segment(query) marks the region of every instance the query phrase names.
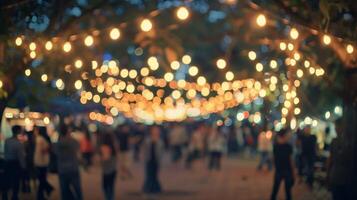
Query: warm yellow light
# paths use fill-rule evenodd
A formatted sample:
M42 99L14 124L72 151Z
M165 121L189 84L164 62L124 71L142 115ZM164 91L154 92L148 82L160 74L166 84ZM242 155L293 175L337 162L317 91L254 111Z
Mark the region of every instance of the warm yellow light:
M191 60L191 56L187 55L184 55L182 58L182 62L185 64L190 64L192 59Z
M303 77L303 73L304 74L302 70L300 69L298 69L296 73L299 78Z
M179 69L180 65L181 64L177 61L173 61L173 63L172 61L170 65L173 70L175 70Z
M173 80L174 79L174 75L170 72L166 72L168 73L165 73L164 77L165 81L169 82Z
M256 66L255 66L257 71L259 72L263 71L263 67L264 68L262 64L261 63L257 63Z
M295 97L293 101L295 105L299 103L300 101L298 97Z
M182 6L177 9L176 14L177 18L181 20L186 20L189 16L190 15L189 11L186 7Z
M283 115L287 115L288 113L288 109L284 107L283 106L282 110L281 110Z
M181 92L177 90L174 90L172 93L172 97L175 99L179 99L181 96Z
M329 45L331 42L331 37L327 35L324 35L323 38L323 42L325 45Z
M309 68L310 66L310 62L307 60L305 60L304 63L305 68Z
M17 46L21 46L23 42L23 41L21 37L18 37L15 39L15 43Z
M52 51L53 45L51 41L47 41L45 44L45 46L46 50L50 51L51 49Z
M148 76L149 72L149 69L147 67L143 67L140 71L141 76L146 77L144 76Z
M296 115L300 114L301 111L300 108L296 107L294 110L294 114Z
M61 89L63 87L64 83L62 80L63 79L58 79L55 83L56 87L59 89Z
M159 68L159 64L157 58L153 56L152 56L148 58L147 63L149 65L150 69L154 71L158 69Z
M132 84L128 84L126 88L127 92L132 93L134 92L135 88L136 87Z
M294 86L297 87L299 87L301 83L300 82L299 80L295 80L294 82Z
M296 28L292 28L290 31L290 37L295 40L296 39L298 38L299 34L299 33Z
M3 87L3 83L0 79L0 88L2 88Z
M36 50L36 44L33 42L32 41L29 45L29 49L32 51Z
M266 18L263 14L259 14L256 19L256 22L258 26L263 27L266 25Z
M346 50L348 54L352 54L354 50L354 47L350 44L349 44L346 46Z
M76 80L74 85L77 90L81 89L82 87L82 81L80 80Z
M198 67L194 66L191 66L188 71L188 72L190 76L196 76L197 75L199 70L198 71Z
M192 89L191 89L189 90L188 90L186 94L187 98L191 99L195 97L196 95L196 90Z
M137 77L137 71L134 69L133 69L129 71L129 76L132 80L133 79Z
M120 38L121 34L120 30L117 28L113 28L112 30L111 28L110 34L109 32L110 37L112 40L116 40Z
M203 88L202 88L201 93L203 96L207 96L211 93L210 92L209 88L205 87Z
M78 59L79 60L76 60L74 64L77 69L80 69L83 65L83 64L82 60Z
M25 71L25 75L28 76L32 75L31 74L31 70L30 69L26 69Z
M292 51L294 49L294 45L292 43L288 43L288 47L287 45L289 51Z
M48 78L47 74L42 74L41 79L43 82L46 82Z
M266 90L263 89L259 91L259 96L263 98L264 97L266 96Z
M205 77L201 76L200 75L197 79L197 84L203 86L201 85L205 85L206 84L206 80Z
M226 72L225 76L226 80L230 81L234 79L234 73L230 71Z
M222 59L218 59L216 62L216 66L220 69L224 69L225 68L227 64L225 60L221 58Z
M296 60L300 60L301 57L299 53L294 53L294 59Z
M47 116L43 118L43 120L44 124L48 125L50 122L49 116L48 118Z
M92 62L91 60L92 68L93 69L97 69L98 65L98 62L94 60Z
M147 32L151 30L153 26L151 21L149 19L146 19L142 20L142 21L140 25L141 30L145 32Z
M249 51L248 56L250 60L255 60L256 58L256 53L253 51Z
M129 72L127 69L123 69L120 71L120 75L122 78L126 78L128 76Z
M275 91L276 89L276 85L275 84L271 84L270 83L269 88L271 91Z
M279 47L282 51L286 50L287 46L286 43L282 42L280 42Z
M286 101L285 100L284 105L286 108L290 108L291 104L291 102L290 101Z
M177 86L180 88L184 88L186 85L186 81L184 79L180 79L179 81L178 79Z
M96 95L93 96L93 100L95 103L99 103L101 98L100 97L100 96L96 94Z
M116 107L112 107L110 110L110 112L113 116L117 116L119 113L118 109Z
M35 51L31 51L30 53L30 57L33 59L36 58L36 52Z
M273 69L277 68L278 64L276 60L271 60L270 63L270 67Z
M315 72L315 68L312 67L310 68L309 69L310 74L314 74Z
M63 50L67 53L71 51L72 47L70 42L65 42L63 46Z
M283 87L283 91L285 91L285 92L289 90L289 86L286 84L284 84Z
M84 42L86 46L92 46L94 42L94 40L92 36L88 35L85 39Z
M277 84L278 80L276 76L271 76L270 81L271 84Z

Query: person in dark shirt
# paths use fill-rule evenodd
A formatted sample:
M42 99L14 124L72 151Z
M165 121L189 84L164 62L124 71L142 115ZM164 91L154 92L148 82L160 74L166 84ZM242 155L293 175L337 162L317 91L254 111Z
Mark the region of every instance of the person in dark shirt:
M307 125L304 129L304 134L302 138L301 137L302 157L303 165L305 174L307 178L306 180L308 185L310 189L312 189L314 180L314 164L316 157L316 155L317 139L315 135L311 135L311 127Z
M122 126L117 128L116 134L117 136L119 147L119 165L120 171L119 173L121 178L124 179L128 178L132 178L132 174L130 170L130 128L128 125L124 125Z
M279 190L280 184L284 179L285 185L286 200L291 200L291 189L294 183L294 170L292 160L292 151L293 151L292 147L288 142L287 132L284 128L278 132L276 142L273 147L273 153L274 157L275 169L274 182L271 196L271 200L275 200Z

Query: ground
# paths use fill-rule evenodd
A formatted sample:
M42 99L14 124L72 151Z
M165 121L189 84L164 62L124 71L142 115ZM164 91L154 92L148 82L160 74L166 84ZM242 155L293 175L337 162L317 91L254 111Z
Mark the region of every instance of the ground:
M150 196L144 195L141 191L144 176L143 171L142 163L137 163L132 165L132 170L134 174L133 178L129 180L122 180L117 177L116 188L116 199L123 200L143 200L147 199L168 200L177 200L181 199L190 200L214 200L218 199L227 200L260 200L269 199L272 186L273 173L265 171L261 172L256 172L257 159L251 159L235 158L231 159L225 158L220 172L208 172L204 161L196 164L193 169L189 170L185 169L180 165L175 165L169 162L168 159L164 159L160 176L161 183L164 190L162 194L155 196ZM83 171L81 173L83 191L85 200L96 200L104 198L101 188L101 178L99 165L96 165L87 172ZM293 189L293 200L310 200L317 199L326 200L330 199L330 195L324 190L315 189L315 192L310 192L303 183L296 183ZM57 176L52 174L49 179L56 189L50 199L59 199L59 193L58 180ZM282 183L279 194L279 199L285 199L284 194L284 187ZM34 196L30 195L23 198L26 199L34 199Z

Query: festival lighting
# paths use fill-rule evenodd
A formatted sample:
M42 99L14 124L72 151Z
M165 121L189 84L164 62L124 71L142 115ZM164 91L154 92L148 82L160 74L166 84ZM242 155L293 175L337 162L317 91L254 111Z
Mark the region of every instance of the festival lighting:
M121 34L120 30L117 28L113 28L113 30L112 28L109 34L109 35L112 40L116 40L120 38Z
M190 14L188 9L185 7L182 6L178 8L176 12L176 15L178 19L183 21L187 19L188 18Z
M141 21L140 26L141 30L145 32L149 32L153 27L152 23L149 19L145 19Z
M258 26L263 27L266 25L266 18L263 14L259 14L256 19L256 22Z

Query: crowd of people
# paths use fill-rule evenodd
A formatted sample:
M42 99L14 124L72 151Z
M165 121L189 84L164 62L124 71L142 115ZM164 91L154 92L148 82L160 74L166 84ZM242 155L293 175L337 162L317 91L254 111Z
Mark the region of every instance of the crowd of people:
M7 199L10 192L13 200L17 199L21 187L22 192L31 192L31 180L37 180L37 199L41 200L49 198L54 188L47 180L47 173L50 171L58 174L60 195L62 200L79 199L83 200L80 167L89 172L95 156L99 157L102 175L102 187L105 199L110 200L115 199L115 186L116 178L119 177L124 180L134 178L131 169L131 161L143 162L145 171L145 178L142 191L148 194L160 193L162 189L159 179L160 162L165 152L169 152L171 160L176 166L181 164L188 169L195 168L197 162L206 162L207 170L221 170L223 154L229 157L239 156L250 157L260 156L256 171L261 171L266 166L268 171L275 170L271 199L276 199L280 184L284 180L287 199L292 199L291 190L296 180L301 184L304 180L309 188L313 190L315 165L319 158L319 150L316 136L312 134L310 125L296 131L284 129L276 132L271 130L264 130L257 125L248 123L234 126L217 126L202 122L197 123L172 123L159 126L149 126L127 123L115 127L101 126L95 132L90 132L86 125L76 126L69 122L61 124L57 129L59 134L58 140L54 141L49 135L46 127L35 127L30 131L26 131L21 127L16 125L12 127L12 137L6 139L5 144L4 158L1 164L3 171L0 177L2 198ZM331 153L326 162L327 177L334 199L349 199L347 183L348 174L344 174L349 161L343 155L347 152L342 150L339 136L328 147ZM336 128L337 134L342 132L338 122Z

